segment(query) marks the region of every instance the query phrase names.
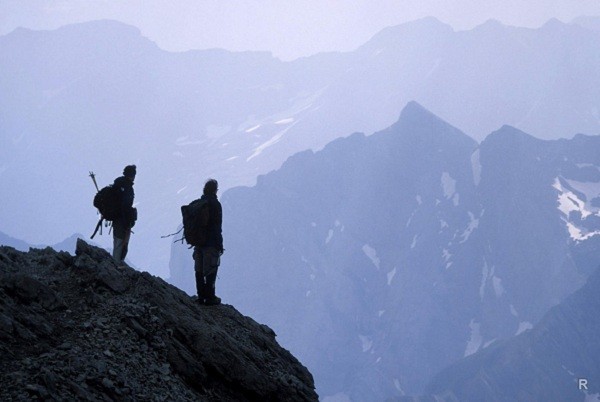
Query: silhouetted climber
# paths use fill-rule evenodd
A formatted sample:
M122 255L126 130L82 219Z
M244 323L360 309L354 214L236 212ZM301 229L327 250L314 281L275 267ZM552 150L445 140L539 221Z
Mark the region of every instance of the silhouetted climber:
M118 263L122 263L126 256L128 251L128 245L130 240L131 230L137 219L137 210L133 208L134 194L133 186L136 173L136 165L129 165L124 168L123 175L114 180L113 186L120 193L120 212L117 217L113 220L113 257Z
M218 182L213 179L209 179L205 184L203 191L203 195L200 199L200 204L206 206L205 210L208 214L205 230L205 239L195 246L193 256L195 263L195 271L196 285L199 303L209 305L217 305L221 303L221 299L215 295L215 285L218 268L220 264L220 257L223 253L222 220L222 207L217 198Z

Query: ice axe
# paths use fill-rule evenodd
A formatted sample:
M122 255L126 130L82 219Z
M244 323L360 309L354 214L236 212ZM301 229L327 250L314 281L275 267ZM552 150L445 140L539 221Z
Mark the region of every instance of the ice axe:
M94 184L97 191L98 192L99 192L99 188L96 181L94 172L91 171L90 170L89 175L92 179Z
M103 219L102 214L97 224L93 233L91 237L92 240L97 233L99 229L100 230L100 234L102 234L102 223ZM98 192L100 191L95 178L95 174L91 171L90 170L89 175L92 179L94 184L97 191Z

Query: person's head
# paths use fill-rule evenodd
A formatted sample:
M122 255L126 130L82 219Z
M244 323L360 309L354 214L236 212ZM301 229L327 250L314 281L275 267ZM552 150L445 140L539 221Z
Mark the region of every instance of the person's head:
M205 184L204 186L203 193L205 195L216 195L218 188L218 184L217 180L213 179L209 179Z
M129 165L125 167L123 171L123 175L133 181L135 179L136 173L136 166L134 165Z

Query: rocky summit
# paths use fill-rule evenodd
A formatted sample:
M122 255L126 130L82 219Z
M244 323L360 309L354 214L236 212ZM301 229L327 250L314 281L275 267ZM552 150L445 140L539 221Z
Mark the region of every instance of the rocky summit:
M152 275L129 268L118 268L107 252L78 240L75 256L50 249L33 249L25 253L9 247L0 247L0 401L38 400L139 401L239 401L250 400L273 401L279 400L300 401L317 400L312 376L306 368L276 342L274 333L270 328L242 315L232 305L202 306L183 292Z

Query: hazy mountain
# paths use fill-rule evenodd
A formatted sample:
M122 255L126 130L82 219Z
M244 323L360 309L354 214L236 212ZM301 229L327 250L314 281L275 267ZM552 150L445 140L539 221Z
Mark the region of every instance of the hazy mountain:
M599 132L600 82L600 33L579 26L552 21L538 29L510 28L492 20L472 30L456 32L431 17L383 30L354 52L322 54L284 63L265 53L233 53L217 49L176 53L164 52L132 27L109 21L90 22L44 32L19 29L0 38L0 174L1 230L32 243L52 243L73 233L93 230L96 217L90 202L95 191L86 173L94 169L102 186L112 182L126 164L138 164L136 191L140 219L133 236L130 259L160 275L167 275L168 244L158 236L171 232L180 220L178 207L196 197L208 176L219 178L222 188L254 184L256 177L277 168L291 155L304 149L320 149L334 139L358 130L368 134L394 123L398 110L411 100L417 100L479 140L502 124L510 124L543 138L555 138L576 132L593 133ZM111 244L110 235L99 240L105 247Z
M0 245L13 247L14 248L20 251L28 251L30 246L30 245L23 241L18 239L13 238L9 236L4 233L0 232Z
M394 126L367 137L359 133L333 142L318 152L307 151L292 156L279 170L259 177L255 187L238 187L223 193L225 252L217 286L222 296L248 314L258 317L276 330L283 344L301 358L313 372L320 396L345 395L355 400L379 400L396 395L421 393L429 379L444 367L490 345L531 328L551 308L580 287L597 264L600 247L600 137L577 135L573 140L541 141L507 125L489 135L481 145L413 102L408 104ZM179 242L172 247L171 282L194 294L192 257Z
M475 400L498 401L546 401L550 400L573 401L591 401L600 399L600 387L595 380L600 377L600 349L597 339L600 323L597 312L600 307L598 292L600 288L600 270L591 276L587 284L559 305L552 308L534 328L512 339L490 347L451 366L436 376L427 389L427 393L435 394L436 401L458 401ZM424 397L410 400L433 400Z
M587 29L598 31L600 31L600 17L596 16L582 16L580 17L576 18L571 22Z
M1 232L0 233L0 245L12 247L20 251L29 251L30 248L44 248L49 247L46 245L31 245L21 240L13 238ZM84 237L80 234L75 234L71 236L56 244L49 246L56 251L63 251L71 253L75 253L77 239ZM96 243L89 242L94 245Z

